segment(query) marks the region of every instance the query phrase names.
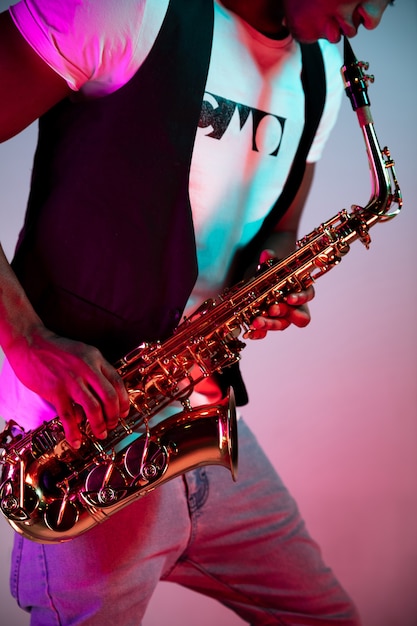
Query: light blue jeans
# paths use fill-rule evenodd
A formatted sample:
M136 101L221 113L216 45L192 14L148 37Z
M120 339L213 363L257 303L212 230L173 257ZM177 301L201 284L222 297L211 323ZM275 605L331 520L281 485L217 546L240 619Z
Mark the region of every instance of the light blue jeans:
M252 625L287 625L300 626L319 625L358 626L359 621L351 602L322 560L319 548L308 535L296 505L244 422L239 420L239 474L237 484L233 482L226 469L216 466L198 469L163 485L142 499L126 507L104 523L68 543L41 546L16 535L11 574L11 590L21 607L31 611L31 626L139 626L153 592L159 580L173 581L219 600ZM184 626L188 625L184 614Z

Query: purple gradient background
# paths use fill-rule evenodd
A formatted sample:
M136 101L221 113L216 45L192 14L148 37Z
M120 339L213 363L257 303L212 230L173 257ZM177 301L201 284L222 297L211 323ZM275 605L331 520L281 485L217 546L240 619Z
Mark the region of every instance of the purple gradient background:
M251 342L243 353L242 366L249 385L251 404L243 411L277 468L296 497L312 534L318 539L327 560L360 607L365 626L417 626L417 496L416 289L415 272L417 257L415 240L417 232L415 150L417 143L416 116L417 3L413 0L399 0L394 8L389 8L378 30L361 34L351 43L358 58L369 61L377 82L369 88L373 115L381 146L387 144L392 152L404 197L404 211L392 222L376 226L371 232L373 241L368 252L357 242L340 266L316 283L316 299L311 306L313 320L308 328L272 335L263 342ZM319 168L299 234L303 235L350 204L366 204L371 193L364 142L346 98L342 111ZM10 255L23 217L36 129L32 127L0 148L1 230L6 252ZM161 582L142 626L195 626L238 626L242 620L207 598ZM28 617L16 608L8 593L8 562L13 532L2 518L0 522L0 626L28 625ZM9 4L0 0L0 10Z

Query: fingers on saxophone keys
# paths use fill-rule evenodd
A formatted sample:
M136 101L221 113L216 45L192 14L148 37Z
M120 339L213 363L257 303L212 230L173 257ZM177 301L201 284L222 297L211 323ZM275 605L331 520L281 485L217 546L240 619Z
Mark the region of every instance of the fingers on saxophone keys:
M293 306L299 306L304 304L312 300L315 295L315 291L313 285L310 286L303 290L299 292L294 292L289 294L285 299L288 305Z
M262 339L266 336L267 332L268 331L261 331L250 328L250 329L246 331L243 335L243 339L257 340Z
M112 393L112 402L114 406L113 413L115 417L113 420L109 420L117 423L119 416L123 418L128 416L130 408L130 402L129 395L123 380L114 368L110 367L107 372L103 370L103 373L110 383L111 387L110 390Z
M82 442L82 438L79 426L85 417L85 415L80 405L73 401L69 401L67 406L58 411L65 434L65 438L70 446L75 449L79 449Z
M256 317L253 321L249 330L245 332L243 338L248 339L263 339L269 331L281 331L286 329L290 324L290 320L284 317Z
M78 450L81 446L83 437L82 432L87 433L89 431L98 439L105 439L108 435L108 425L103 414L103 409L99 400L91 396L87 396L78 402L73 400L69 402L68 407L59 413L61 421L63 425L66 439L70 446Z
M118 416L115 412L113 407L107 411L107 406L104 406L102 401L96 395L92 394L85 398L83 409L92 431L93 435L98 439L104 439L107 437L110 426L113 428L117 423Z

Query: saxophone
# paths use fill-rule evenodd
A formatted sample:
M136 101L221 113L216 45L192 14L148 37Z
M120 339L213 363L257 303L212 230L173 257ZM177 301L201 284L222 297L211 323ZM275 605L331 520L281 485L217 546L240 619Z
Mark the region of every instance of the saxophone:
M368 249L370 242L369 229L378 222L391 219L401 210L402 200L394 169L394 163L387 148L381 150L375 133L366 86L374 78L364 74L369 65L357 61L346 38L344 44L344 64L341 69L346 91L363 133L371 172L372 194L366 207L352 206L351 212L342 211L297 242L296 251L283 260L269 260L250 280L242 282L205 302L191 315L185 318L167 340L140 345L114 365L128 389L131 407L128 417L120 420L116 428L102 441L94 437L87 422L82 425L83 442L79 450L72 449L66 441L63 428L58 417L27 433L13 421L9 421L0 437L0 509L16 532L34 541L48 543L67 541L79 535L168 480L201 465L216 464L227 468L235 479L237 471L237 444L235 408L232 388L219 404L192 407L190 397L196 385L203 379L236 363L245 344L239 338L242 332L249 332L254 317L266 314L269 306L282 300L289 293L306 288L341 261L355 240L360 240ZM164 409L177 401L183 409L151 426L150 421Z

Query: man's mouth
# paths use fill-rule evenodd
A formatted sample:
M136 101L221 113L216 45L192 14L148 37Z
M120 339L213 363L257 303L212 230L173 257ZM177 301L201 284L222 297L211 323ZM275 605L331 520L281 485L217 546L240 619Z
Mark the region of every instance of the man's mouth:
M338 43L341 39L342 35L345 34L343 30L336 19L332 19L327 21L325 25L324 30L323 37L331 43Z
M339 24L339 26L340 30L343 35L349 38L353 37L357 34L358 26L344 22L343 22Z

